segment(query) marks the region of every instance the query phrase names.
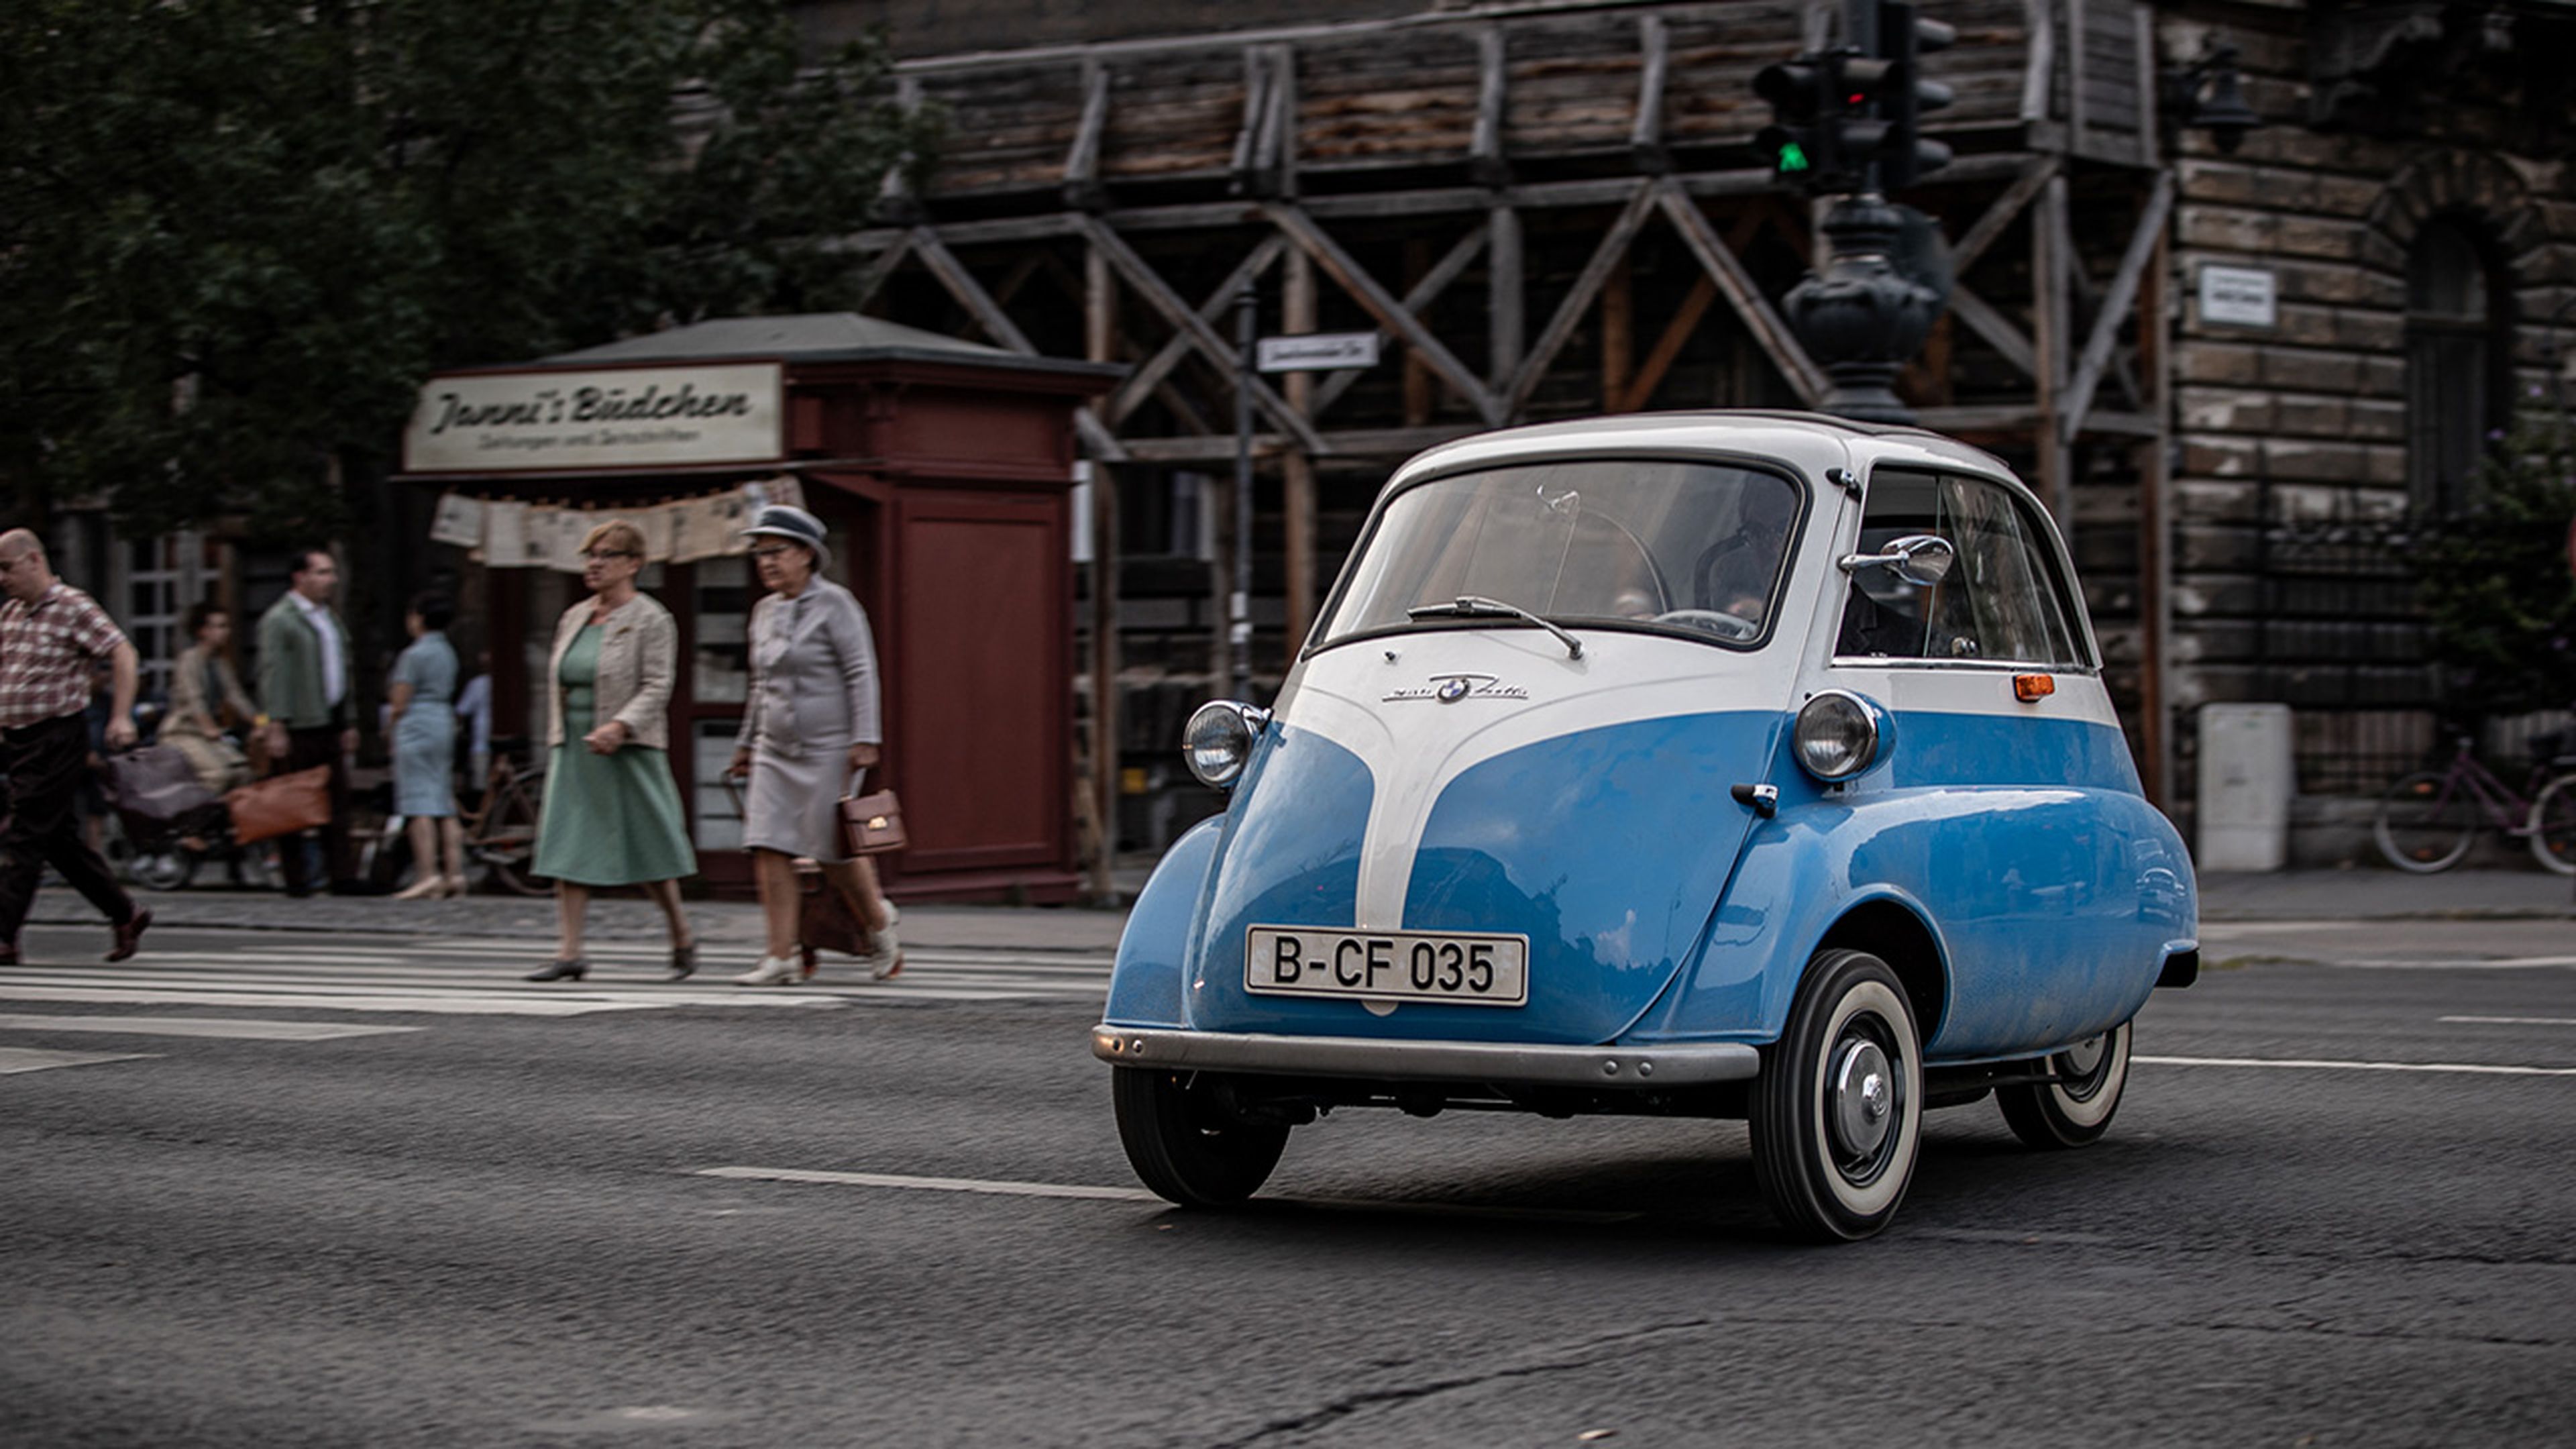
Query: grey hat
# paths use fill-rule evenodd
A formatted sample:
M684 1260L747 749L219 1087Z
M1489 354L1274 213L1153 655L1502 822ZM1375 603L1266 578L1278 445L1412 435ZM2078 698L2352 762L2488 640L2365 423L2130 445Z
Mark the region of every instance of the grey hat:
M760 507L753 524L742 531L745 539L767 536L806 546L814 551L818 567L829 561L830 554L825 528L820 520L805 510L785 504L770 504Z

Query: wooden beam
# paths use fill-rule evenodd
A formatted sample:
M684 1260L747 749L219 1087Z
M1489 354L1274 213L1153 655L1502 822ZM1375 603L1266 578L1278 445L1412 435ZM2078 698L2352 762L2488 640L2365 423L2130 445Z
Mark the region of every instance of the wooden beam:
M1317 590L1316 490L1313 463L1308 454L1292 448L1281 455L1284 562L1285 647L1290 665L1311 627ZM1313 333L1318 325L1318 300L1312 260L1301 252L1291 252L1283 279L1281 308L1283 333L1294 335ZM1312 418L1316 378L1309 372L1290 373L1283 382L1286 401L1303 416Z
M1256 182L1261 134L1272 115L1268 93L1270 71L1258 46L1246 45L1241 52L1244 74L1244 100L1241 123L1232 152L1230 167L1236 192L1258 194Z
M2061 175L2050 178L2030 218L2033 235L2033 338L2035 397L2039 421L2038 451L2041 495L2057 519L2058 527L2071 538L2073 527L2072 452L2058 425L2066 375L2065 354L2070 327L2067 273L2073 262L2066 252L2063 216L2067 203L2067 179Z
M1653 182L1637 182L1626 206L1601 238L1581 273L1520 365L1504 401L1505 419L1517 418L1544 375L1596 299L1655 204L1658 192Z
M2089 121L2089 95L2086 34L2087 24L2085 0L2064 0L2067 33L2065 46L2069 96L2067 124L2070 136L2070 149L2080 152L2085 146Z
M1610 411L1631 412L1644 409L1719 295L1713 281L1704 273L1695 279L1691 290L1628 385L1625 394L1609 402Z
M2038 368L2033 341L1979 295L1961 283L1955 283L1948 304L1948 311L1981 336L2025 376L2037 378Z
M1499 200L1488 211L1487 229L1490 237L1488 267L1489 385L1498 391L1507 387L1517 371L1524 352L1525 332L1524 258L1522 226L1518 210Z
M1235 351L1198 312L1183 302L1122 238L1095 219L1084 215L1077 221L1129 286L1175 329L1187 333L1204 358L1237 386L1250 389L1255 406L1314 454L1330 451L1319 436L1256 374L1245 374Z
M1063 193L1066 205L1086 212L1106 209L1107 192L1099 177L1099 162L1110 102L1110 72L1097 58L1089 58L1083 64L1084 106L1064 168Z
M1505 414L1498 399L1396 299L1390 296L1365 270L1296 206L1275 204L1264 208L1272 221L1389 332L1400 337L1473 406L1488 425L1499 426Z
M1120 426L1147 400L1195 345L1188 333L1178 332L1126 379L1109 400L1104 411L1112 427ZM1267 236L1209 295L1198 313L1212 327L1232 309L1237 291L1266 272L1287 249L1283 239Z
M1952 274L1963 277L2058 171L2062 162L2055 156L2033 157L2021 170L2007 190L1993 202L1952 249Z
M1337 458L1400 460L1438 444L1485 431L1482 423L1459 422L1410 428L1334 430L1323 435ZM1129 441L1137 461L1153 463L1211 463L1231 461L1236 443L1231 433L1216 436L1177 438L1142 438ZM1293 441L1276 431L1254 435L1255 456L1273 457L1294 446Z
M2026 50L2024 80L2019 115L2025 123L2048 120L2054 76L2054 0L2024 0L2024 35Z
M1407 291L1401 302L1407 311L1419 317L1485 248L1491 229L1481 225L1459 241ZM1325 378L1318 388L1308 417L1319 416L1364 376L1366 370L1353 368L1335 371ZM1312 263L1303 251L1292 254L1292 263ZM1382 344L1389 338L1383 328L1376 330Z
M1625 397L1635 359L1633 262L1628 248L1624 248L1601 288L1601 346L1600 350L1601 404L1604 411L1615 411L1615 400Z
M1088 672L1090 681L1092 737L1088 776L1095 814L1096 852L1089 881L1093 897L1105 903L1116 897L1112 871L1117 844L1122 700L1118 680L1121 669L1119 630L1120 567L1118 494L1119 478L1113 461L1094 457L1089 482L1091 551ZM1086 247L1084 273L1085 357L1092 361L1110 361L1114 358L1115 276L1098 248ZM1097 420L1094 403L1082 409Z
M1298 169L1299 111L1296 54L1291 46L1274 47L1274 81L1271 100L1272 118L1267 141L1267 169L1276 195L1293 200L1299 193Z
M1693 200L1667 179L1654 186L1661 207L1764 352L1809 408L1820 404L1829 388L1826 378L1707 219Z
M1669 38L1663 16L1650 12L1639 17L1640 82L1636 113L1631 128L1630 149L1635 166L1649 175L1664 175L1671 171L1671 159L1663 138L1663 116L1669 59Z
M1479 60L1479 97L1469 156L1469 176L1480 184L1495 187L1508 182L1510 173L1503 146L1507 75L1504 32L1499 24L1487 24L1477 32Z
M2174 183L2171 171L2159 171L2115 275L2102 300L2068 390L2059 423L2061 438L2071 441L2081 429L2104 370L2110 360L2121 323L2135 297L2143 271L2154 253L2173 199Z
M912 244L909 234L900 234L880 252L861 276L851 306L853 311L864 311L874 300L877 294L911 254Z
M1042 355L940 239L935 230L926 225L914 228L911 235L912 248L937 279L998 345L1025 356ZM1119 442L1087 407L1075 411L1076 428L1092 457L1114 461L1129 456Z
M2175 758L2169 691L2172 584L2170 522L2173 517L2170 439L2171 354L2166 303L2170 261L2169 240L2160 228L2141 282L2139 350L2149 392L2146 402L2155 430L2141 445L2138 563L2139 575L2141 766L2148 801L2171 812Z
M2154 6L2142 3L2133 9L2135 69L2135 84L2137 91L2137 165L2153 168L2160 163L2161 129L2158 109L2161 78L2157 56Z

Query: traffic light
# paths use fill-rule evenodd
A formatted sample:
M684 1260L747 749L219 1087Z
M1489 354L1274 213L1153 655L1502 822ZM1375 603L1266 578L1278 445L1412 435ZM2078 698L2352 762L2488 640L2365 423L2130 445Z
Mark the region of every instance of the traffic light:
M1823 52L1764 67L1754 78L1755 93L1774 108L1775 123L1755 134L1753 149L1770 164L1776 176L1815 194L1847 189L1839 130L1842 120L1841 68L1851 57L1847 52Z
M1947 23L1919 17L1913 0L1881 0L1878 9L1878 60L1888 67L1880 88L1878 114L1885 119L1885 131L1876 145L1881 190L1893 193L1948 165L1953 156L1949 145L1921 137L1921 116L1952 104L1953 92L1947 85L1923 78L1920 58L1956 43L1956 29Z

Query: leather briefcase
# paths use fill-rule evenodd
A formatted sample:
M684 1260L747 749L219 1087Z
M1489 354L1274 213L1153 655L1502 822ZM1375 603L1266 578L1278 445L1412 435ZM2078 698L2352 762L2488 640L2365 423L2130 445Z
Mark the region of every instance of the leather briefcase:
M844 847L853 856L884 854L902 850L908 845L908 838L896 793L891 790L880 790L868 794L843 798L840 803Z
M330 816L328 784L331 768L326 765L256 781L230 792L223 798L231 813L235 841L247 844L287 835L328 824Z

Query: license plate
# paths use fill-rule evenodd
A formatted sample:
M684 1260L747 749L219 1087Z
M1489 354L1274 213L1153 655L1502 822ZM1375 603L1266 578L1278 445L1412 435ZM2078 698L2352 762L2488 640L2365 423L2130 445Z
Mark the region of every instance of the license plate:
M1369 932L1254 926L1249 929L1245 979L1246 991L1259 994L1405 1002L1416 1001L1515 1007L1528 1003L1528 937L1516 934L1478 934L1399 931Z

